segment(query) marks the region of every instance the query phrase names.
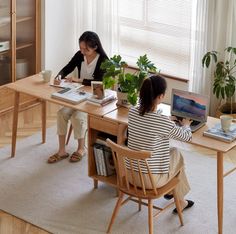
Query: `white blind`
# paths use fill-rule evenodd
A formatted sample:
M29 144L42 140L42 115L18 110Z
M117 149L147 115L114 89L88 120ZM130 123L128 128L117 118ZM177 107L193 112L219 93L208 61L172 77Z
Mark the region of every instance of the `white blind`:
M120 25L119 32L120 36L119 47L119 52L123 58L131 65L135 65L137 59L140 55L147 54L149 59L155 63L155 64L161 71L163 73L182 78L189 79L191 28L192 0L119 0L119 15Z

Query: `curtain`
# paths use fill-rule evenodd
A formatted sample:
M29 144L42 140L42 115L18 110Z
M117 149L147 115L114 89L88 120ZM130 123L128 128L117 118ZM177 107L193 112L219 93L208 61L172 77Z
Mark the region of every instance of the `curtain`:
M118 0L83 0L81 1L76 1L77 7L76 5L77 13L77 37L78 39L83 32L88 30L95 31L99 36L103 46L109 58L113 53L117 53L119 44L119 33L118 4Z
M207 51L216 50L220 52L223 60L224 58L224 49L228 46L236 46L236 36L235 31L236 15L236 2L233 0L195 0L195 15L193 20L192 41L191 53L190 80L190 90L199 93L208 95L210 98L210 115L214 116L216 111L217 106L220 104L212 92L213 82L214 78L213 75L214 65L207 69L202 67L201 62L203 56Z

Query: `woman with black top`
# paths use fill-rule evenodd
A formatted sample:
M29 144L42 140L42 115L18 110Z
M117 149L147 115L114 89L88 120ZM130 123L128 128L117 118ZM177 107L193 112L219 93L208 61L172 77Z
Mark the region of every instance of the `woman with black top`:
M80 36L79 41L79 45L80 49L72 58L69 62L57 75L54 80L54 84L60 84L62 78L69 82L72 82L72 78L65 78L70 73L76 68L78 69L78 77L77 81L85 85L91 85L91 81L102 81L104 71L100 69L100 64L108 58L103 48L98 36L95 32L87 31ZM78 146L75 152L73 152L70 158L70 162L75 162L80 161L86 152L84 148L85 140L84 138L87 127L87 114L67 107L64 107L58 111L57 116L57 131L59 142L59 147L58 152L48 158L48 163L54 163L70 156L66 151L65 146L65 142L68 124L68 122L70 119L72 124L74 133L74 137L78 142Z

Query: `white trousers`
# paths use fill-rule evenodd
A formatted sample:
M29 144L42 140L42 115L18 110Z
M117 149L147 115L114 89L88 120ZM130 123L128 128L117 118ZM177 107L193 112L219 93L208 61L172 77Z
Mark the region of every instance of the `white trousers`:
M153 174L154 184L156 184L156 187L159 188L163 186L168 183L171 179L177 175L178 180L179 178L179 182L176 188L176 192L180 200L184 200L185 195L190 191L190 187L185 172L183 155L182 157L181 153L174 147L170 149L170 160L169 173L161 174ZM147 174L144 174L144 182L145 186L147 189L151 189L152 187L151 183ZM141 187L141 183L137 172L134 173L137 185ZM132 184L132 180L131 173L128 173L128 179Z
M57 134L60 135L66 135L68 126L68 121L70 120L73 127L74 137L76 140L79 139L84 138L87 127L87 113L82 112L68 107L62 107L57 113Z

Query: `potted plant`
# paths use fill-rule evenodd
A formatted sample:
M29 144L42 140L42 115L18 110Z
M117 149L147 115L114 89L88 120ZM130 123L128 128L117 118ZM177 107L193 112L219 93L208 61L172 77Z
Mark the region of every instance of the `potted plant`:
M213 94L215 94L218 99L222 100L222 99L226 101L223 105L219 107L219 112L224 113L233 114L236 110L236 106L234 103L234 96L235 92L236 78L234 74L236 71L236 48L232 47L228 47L224 49L225 55L225 59L224 61L220 60L221 61L218 60L219 54L219 52L215 51L209 51L203 56L202 63L203 68L204 66L208 68L212 61L216 64L216 66L214 72Z
M121 55L115 55L110 59L108 59L101 64L101 68L106 71L103 77L103 83L105 88L108 89L117 86L118 96L118 105L122 105L127 106L127 101L131 104L134 105L137 103L138 96L143 80L147 77L150 72L155 72L158 70L155 66L147 57L147 55L140 56L137 61L138 70L132 73L128 72L127 71L128 66L127 62L123 61ZM127 96L127 100L123 96L120 100L118 95L125 95Z

